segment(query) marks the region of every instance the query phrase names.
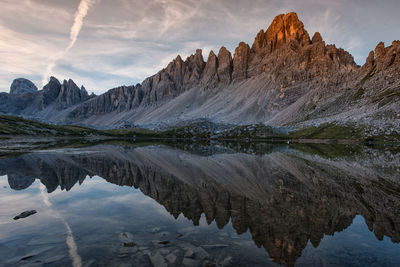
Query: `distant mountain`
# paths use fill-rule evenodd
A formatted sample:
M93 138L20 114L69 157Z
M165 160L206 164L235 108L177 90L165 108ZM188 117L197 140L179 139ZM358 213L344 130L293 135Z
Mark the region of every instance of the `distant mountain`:
M70 107L75 107L95 96L93 95L89 96L86 90L83 86L80 89L71 79L67 81L65 79L62 85L56 78L51 77L49 83L44 86L42 90L37 90L37 88L31 81L21 78L14 80L10 88L10 94L4 93L0 93L0 113L15 115L20 115L25 117L41 119L41 120L55 122L65 120L66 114L71 111Z
M15 79L11 85L10 89L10 93L11 95L15 95L27 93L31 92L32 93L37 91L38 89L31 81L23 78L17 78L19 79Z
M262 30L258 33L252 46L242 42L237 47L233 55L223 46L217 55L211 50L206 63L203 58L201 49L184 60L179 56L164 69L134 86L123 86L112 89L102 95L89 97L85 90L79 90L72 81L64 82L63 89L50 90L50 84L60 88L53 77L47 87L37 92L13 96L6 94L0 95L0 111L15 114L35 116L49 121L76 123L104 127L112 127L130 123L150 127L157 127L161 125L171 125L197 119L207 119L217 123L241 124L262 123L275 126L286 126L301 127L307 125L317 125L328 122L345 123L355 123L371 131L385 132L390 131L400 132L400 41L395 41L387 48L381 42L369 55L363 66L357 66L351 54L333 45L327 45L317 31L311 39L295 12L277 16L266 31Z

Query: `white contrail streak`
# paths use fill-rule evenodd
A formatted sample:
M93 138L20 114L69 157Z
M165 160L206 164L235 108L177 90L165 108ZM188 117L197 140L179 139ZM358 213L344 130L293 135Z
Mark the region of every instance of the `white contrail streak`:
M60 219L66 228L67 232L66 244L67 244L69 250L69 254L72 261L73 267L81 267L82 265L82 261L80 256L78 252L77 246L75 242L72 230L68 224L57 210L52 209L52 205L48 197L45 186L42 184L40 184L41 195L44 203L48 208L47 211L50 215L58 219Z
M68 50L72 48L75 43L82 28L83 24L83 20L86 16L88 13L90 7L94 4L94 0L81 0L81 1L75 14L73 26L71 27L70 34L70 43L66 50Z
M64 51L63 51L55 56L52 61L48 66L46 70L46 72L43 78L43 85L46 84L49 77L52 73L57 61L63 58L75 44L78 38L80 32L83 26L83 22L90 8L95 2L97 0L81 0L81 1L76 12L74 16L74 22L70 30L70 40L69 44Z

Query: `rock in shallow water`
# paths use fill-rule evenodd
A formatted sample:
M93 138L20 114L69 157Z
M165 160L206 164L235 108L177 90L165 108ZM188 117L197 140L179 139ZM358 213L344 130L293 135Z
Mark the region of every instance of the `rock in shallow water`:
M166 257L165 257L170 264L174 264L176 262L177 258L177 256L173 253L168 254Z
M124 242L123 245L123 247L134 247L137 245L133 242Z
M164 257L158 252L152 252L148 254L148 255L153 266L162 267L167 267L168 265L168 263L166 262Z
M37 211L35 210L28 210L30 211L25 211L18 215L13 218L15 220L16 220L28 217L32 215L37 213Z

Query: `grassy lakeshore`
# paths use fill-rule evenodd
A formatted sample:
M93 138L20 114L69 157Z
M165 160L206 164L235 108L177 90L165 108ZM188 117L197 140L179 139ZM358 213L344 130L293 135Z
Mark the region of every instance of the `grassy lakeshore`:
M351 124L341 125L330 123L307 127L290 131L258 124L220 128L215 124L208 122L194 123L183 126L157 131L139 128L100 130L86 127L70 125L58 125L43 123L14 116L4 115L0 115L0 141L3 148L9 144L24 143L54 143L68 140L72 142L79 140L79 142L94 142L102 140L163 140L224 141L257 142L330 143L338 143L349 144L353 143L380 144L398 144L400 141L400 134L396 132L392 132L387 135L365 135L365 128Z

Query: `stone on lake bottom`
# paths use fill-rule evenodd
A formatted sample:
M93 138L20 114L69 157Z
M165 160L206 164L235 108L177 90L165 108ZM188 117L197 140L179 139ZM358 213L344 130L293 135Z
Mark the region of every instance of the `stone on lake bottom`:
M13 218L15 220L16 220L28 217L32 215L37 213L37 211L35 210L28 210L30 211L25 211L18 215Z

